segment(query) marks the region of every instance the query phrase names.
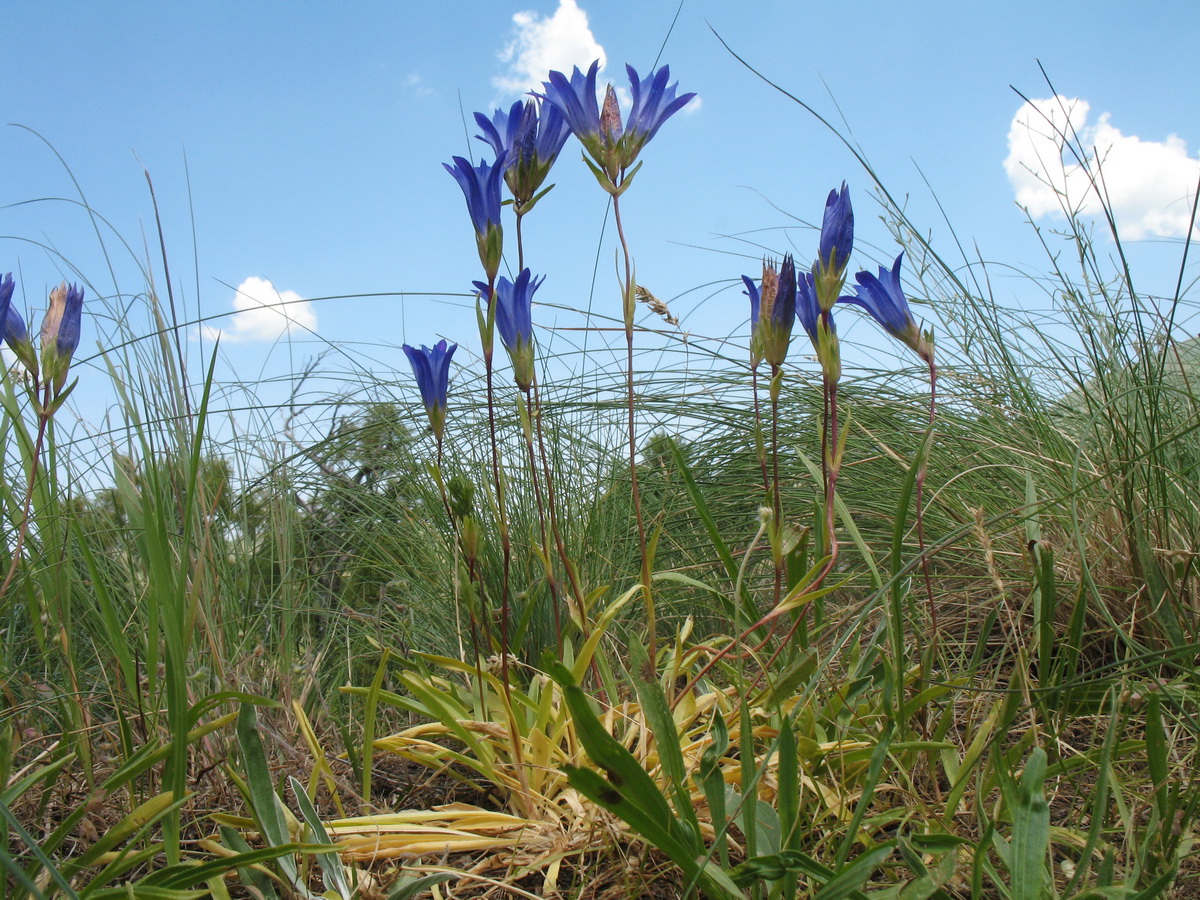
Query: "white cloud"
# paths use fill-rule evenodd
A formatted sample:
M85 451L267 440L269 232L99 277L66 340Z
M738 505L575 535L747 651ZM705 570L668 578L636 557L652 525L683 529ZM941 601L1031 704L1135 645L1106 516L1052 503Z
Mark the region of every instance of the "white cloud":
M310 301L306 301L293 291L278 291L270 280L253 276L244 280L238 287L232 301L235 312L230 319L228 328L221 329L206 327L205 332L209 338L219 338L224 342L275 341L291 333L299 337L317 329L317 318Z
M1009 155L1003 163L1018 200L1035 218L1062 214L1065 209L1084 215L1100 215L1100 201L1090 179L1094 177L1106 196L1122 239L1136 240L1146 237L1185 237L1200 168L1200 161L1189 156L1185 142L1173 133L1160 143L1125 134L1111 123L1109 113L1102 114L1094 124L1089 123L1090 104L1080 98L1057 97L1026 102L1013 117L1008 137ZM1088 166L1081 165L1064 145L1075 136L1088 156Z
M403 83L404 87L414 95L418 97L424 97L436 95L436 91L424 83L423 78L418 72L411 72L404 78Z
M600 59L600 72L606 67L606 53L591 32L586 12L580 8L575 0L559 0L558 8L550 17L542 18L532 11L517 12L513 17L515 37L499 54L500 61L509 65L506 74L492 78L494 86L506 96L520 94L533 89L539 89L551 70L562 71L569 75L574 65L585 71L593 60Z

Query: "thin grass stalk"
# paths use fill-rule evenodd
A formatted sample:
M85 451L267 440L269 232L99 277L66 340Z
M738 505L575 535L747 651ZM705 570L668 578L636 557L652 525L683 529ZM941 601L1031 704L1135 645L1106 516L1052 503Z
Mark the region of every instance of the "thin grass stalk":
M538 520L541 556L543 560L547 583L550 594L556 639L556 648L561 655L563 637L560 606L559 587L550 557L547 537L546 512L536 451L534 445L532 409L533 400L532 383L518 398L519 410L526 449Z
M631 496L634 508L640 557L640 580L646 607L650 663L655 664L657 657L657 625L655 604L652 592L650 567L638 477L636 453L636 426L635 411L633 327L636 304L632 262L628 242L624 231L620 209L620 196L614 192L612 199L615 220L624 260L623 308L627 355L627 395L629 464L631 483Z
M915 487L916 517L916 528L918 543L918 550L930 613L932 635L931 640L931 658L936 648L939 635L937 608L933 590L930 561L926 550L924 520L924 511L923 490L928 467L929 454L922 454L917 474ZM936 407L936 383L937 373L934 359L931 353L928 362L930 390L928 426L930 436L926 440L931 440L935 423Z
M495 277L489 273L486 332L484 336L484 355L489 433L492 461L492 472L496 498L497 520L500 532L502 553L501 612L501 658L502 678L507 692L509 680L510 577L512 552L503 482L500 465L500 457L495 408L493 346L493 329L495 310Z
M777 607L781 603L784 572L784 527L779 465L779 437L778 433L779 413L779 403L783 374L782 367L773 363L770 385L771 413L771 484L770 499L773 518L771 547L774 572L773 597L772 608Z

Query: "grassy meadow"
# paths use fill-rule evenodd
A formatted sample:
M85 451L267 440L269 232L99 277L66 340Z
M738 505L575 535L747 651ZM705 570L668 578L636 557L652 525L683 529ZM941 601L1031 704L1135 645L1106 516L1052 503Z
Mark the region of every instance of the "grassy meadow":
M1181 241L1174 297L1143 295L1114 232L1072 215L1045 234L1046 270L1028 286L1053 312L1040 320L996 301L985 264L931 245L882 186L853 198L862 216L882 211L904 256L904 291L934 335L923 356L896 344L896 369L834 367L835 335L796 328L789 358L752 366L749 348L686 335L664 304L627 275L594 328L631 367L589 367L572 355L536 359L534 383L515 387L499 340L488 369L455 362L442 435L430 431L408 372L384 373L346 395L299 394L283 404L249 404L253 425L230 435L231 386L184 364L189 328L148 274L131 317L91 290L83 315L114 311L104 355L85 377L110 379L117 402L104 423L101 458L60 406L69 386L14 362L2 385L4 552L0 561L0 900L475 897L1138 898L1198 896L1199 763L1200 345L1181 336L1196 266ZM485 345L496 329L485 298L478 307ZM604 174L616 190L630 175L623 166Z

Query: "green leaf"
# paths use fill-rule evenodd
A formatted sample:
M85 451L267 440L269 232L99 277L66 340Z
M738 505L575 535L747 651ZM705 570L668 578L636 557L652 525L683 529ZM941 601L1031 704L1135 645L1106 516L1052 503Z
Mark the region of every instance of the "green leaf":
M1043 791L1047 762L1046 752L1040 747L1035 747L1029 756L1016 793L1016 802L1013 808L1013 836L1010 851L1009 869L1012 875L1012 900L1043 900L1047 876L1047 857L1050 840L1050 810Z

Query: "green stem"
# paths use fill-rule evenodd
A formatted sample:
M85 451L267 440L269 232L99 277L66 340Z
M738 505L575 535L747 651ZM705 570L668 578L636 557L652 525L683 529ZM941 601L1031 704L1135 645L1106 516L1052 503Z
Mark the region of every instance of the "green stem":
M627 395L629 462L631 482L631 496L635 515L640 555L640 581L646 605L649 653L651 664L656 665L657 652L656 633L657 627L655 607L651 589L651 577L645 526L641 502L637 470L633 348L633 315L632 299L634 291L632 261L620 211L620 198L614 193L613 198L614 218L624 257L623 312L627 352Z

